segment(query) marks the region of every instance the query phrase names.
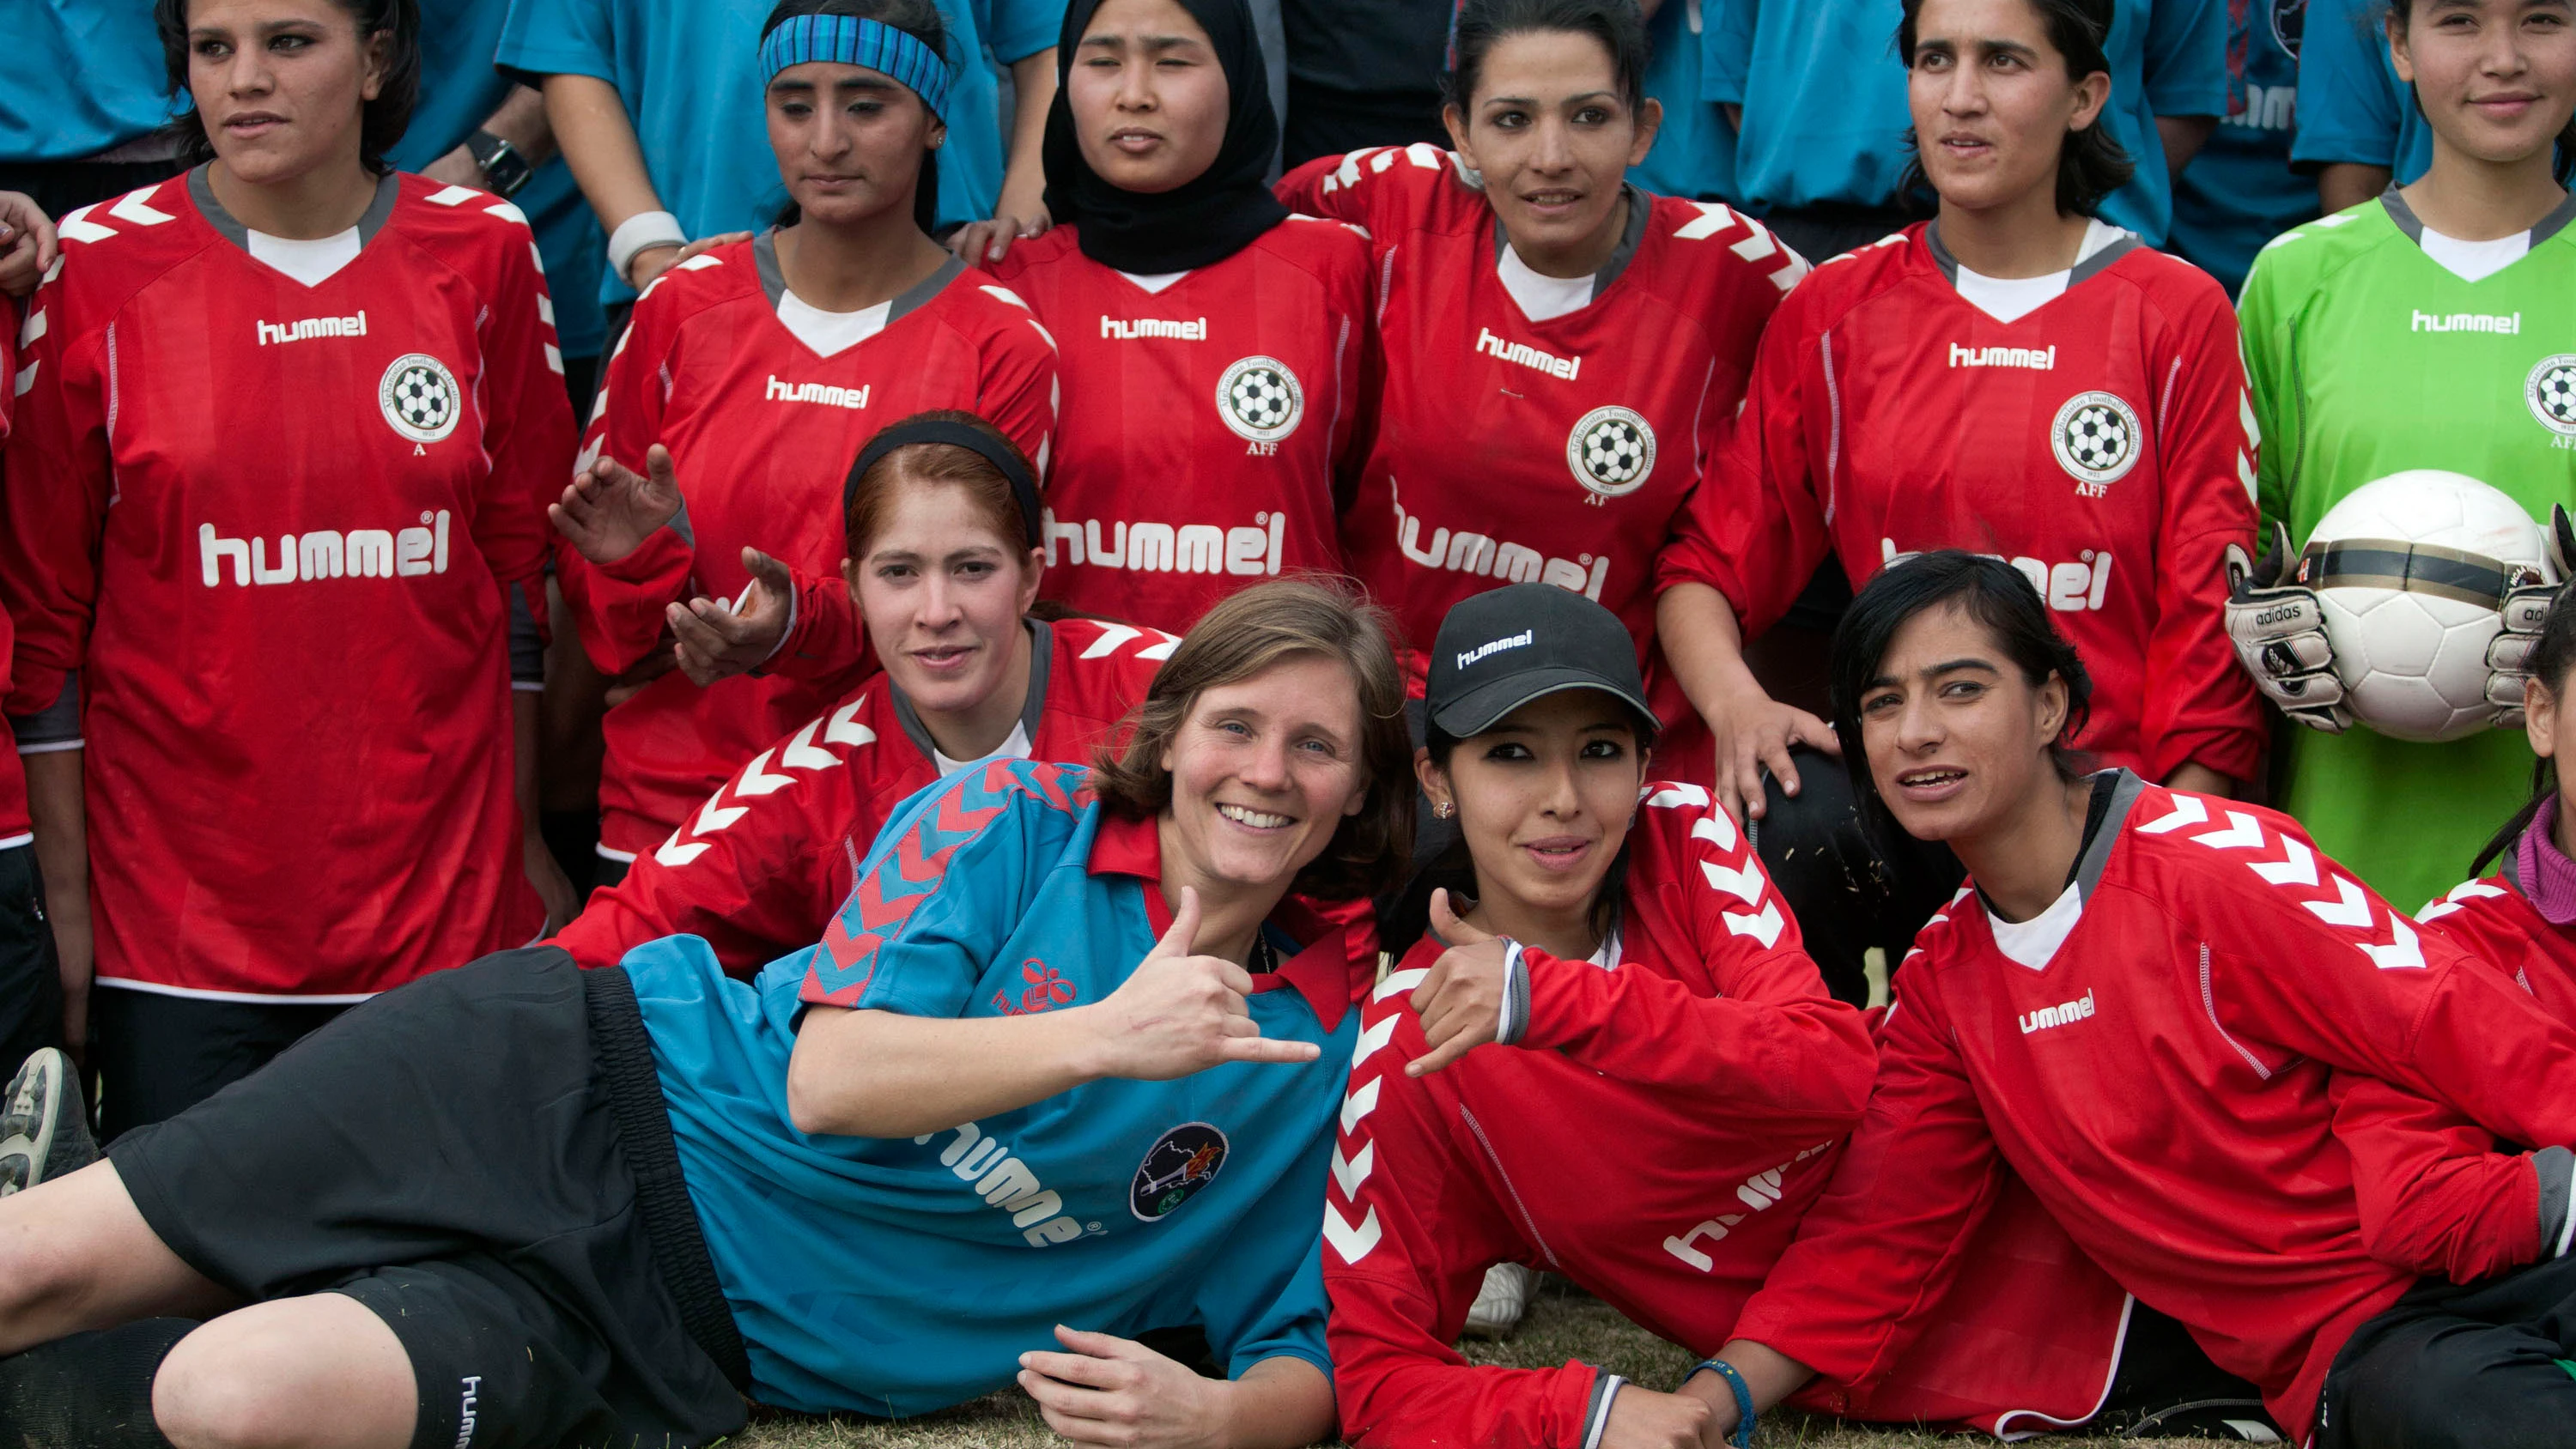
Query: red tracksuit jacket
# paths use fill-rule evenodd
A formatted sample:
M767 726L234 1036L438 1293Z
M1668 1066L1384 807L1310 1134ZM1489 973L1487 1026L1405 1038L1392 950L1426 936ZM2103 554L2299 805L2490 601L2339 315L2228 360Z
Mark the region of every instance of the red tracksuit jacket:
M757 755L657 847L641 854L623 882L595 893L583 912L554 939L586 967L610 966L643 942L678 933L704 937L728 973L747 978L773 959L815 943L852 888L856 864L900 801L940 778L931 743L888 679L877 674L850 696ZM1033 623L1036 651L1023 722L1036 760L1083 762L1113 737L1178 641L1165 633L1083 619Z
M2443 1103L2512 1141L2576 1142L2576 1035L2503 975L2391 910L2272 811L2165 790L2127 775L2066 896L2033 921L2001 924L1967 890L1925 929L1899 973L1871 1104L1822 1200L1737 1328L1839 1381L1808 1399L1828 1406L1895 1370L1961 1267L2010 1170L2088 1259L2140 1300L2182 1321L2218 1365L2255 1382L2293 1439L2306 1435L2326 1369L2354 1327L2391 1304L2417 1276L2370 1253L2356 1196L2357 1161L2337 1134L2334 1073L2368 1076ZM2017 1385L2083 1401L2096 1385Z
M1630 867L1612 967L1529 952L1530 1027L1518 1046L1488 1046L1421 1080L1402 1069L1428 1047L1406 999L1444 948L1427 936L1378 987L1365 1008L1326 1201L1324 1275L1334 1303L1329 1336L1344 1432L1355 1445L1587 1445L1595 1440L1613 1381L1579 1361L1546 1371L1471 1367L1451 1348L1488 1265L1505 1260L1565 1273L1650 1330L1704 1352L1719 1346L1826 1180L1838 1144L1865 1103L1874 1062L1860 1014L1826 996L1790 918L1745 840L1697 786L1651 785L1628 838Z

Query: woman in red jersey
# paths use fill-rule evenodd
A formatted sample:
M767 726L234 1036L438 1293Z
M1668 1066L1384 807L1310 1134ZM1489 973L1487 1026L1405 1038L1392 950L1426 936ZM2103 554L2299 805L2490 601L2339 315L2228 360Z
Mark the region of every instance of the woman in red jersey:
M997 755L1084 762L1112 738L1176 642L1164 632L1082 619L1028 617L1043 580L1035 469L1000 431L969 414L932 412L895 423L872 440L845 489L846 587L882 671L755 756L555 938L585 966L611 965L640 943L679 933L703 937L727 971L740 977L817 939L849 893L859 860L900 801L968 763Z
M1873 825L1949 843L1975 883L1927 927L1897 978L1870 1106L1830 1184L1719 1357L1684 1388L1710 1401L1724 1429L1822 1373L1817 1402L1846 1407L1891 1383L1925 1385L1906 1359L1948 1348L1923 1331L1951 1295L1993 1294L2015 1264L1970 1250L2008 1182L2019 1185L2094 1271L2179 1322L2219 1368L2253 1382L2287 1439L2328 1445L2527 1443L2539 1423L2561 1431L2576 1381L2532 1374L2529 1355L2450 1352L2399 1332L2431 1287L2374 1256L2337 1092L2350 1079L2373 1079L2522 1143L2576 1143L2576 1035L2504 975L2386 906L2277 813L2149 783L2127 768L2078 775L2062 743L2089 693L2084 665L2025 576L2001 561L1942 550L1865 585L1841 626L1832 667L1834 711ZM2006 1384L1974 1364L1961 1383L2094 1404L2100 1391L2071 1355L2034 1383ZM2529 1323L2564 1309L2576 1270L2553 1263L2493 1322ZM2026 1321L2081 1328L2048 1312L2057 1279L2020 1267Z
M572 457L573 432L542 275L520 210L486 193L391 172L382 157L407 126L417 73L417 8L388 0L162 0L155 14L173 85L187 88L192 171L62 218L61 256L29 307L0 533L0 597L17 628L8 710L35 713L80 672L97 990L91 999L109 1133L169 1116L241 1077L353 1002L534 935L543 918L522 871L523 830L514 803L505 588L537 577L549 544L541 509Z
M2191 790L2225 793L2254 774L2264 734L2252 687L2235 673L2223 618L2225 549L2252 542L2254 438L2229 299L2207 275L2094 218L2093 207L2129 174L2129 160L2098 124L2109 95L2110 0L1906 0L1895 43L1908 68L1916 169L1939 198L1938 218L1816 267L1766 335L1742 416L1661 572L1658 618L1679 678L1718 741L1718 795L1740 818L1765 820L1764 852L1805 922L1843 921L1820 957L1851 959L1869 945L1897 954L1952 880L1937 857L1875 864L1850 833L1851 803L1827 771L1801 770L1791 748L1837 749L1822 719L1769 697L1744 664L1741 644L1776 622L1829 553L1856 582L1921 551L1954 547L2005 558L2032 580L2100 684L2084 746L2106 761ZM1890 892L1845 884L1883 872L1912 885ZM1830 868L1800 873L1779 864L1792 855Z
M1590 1445L1627 1449L1691 1442L1707 1406L1577 1363L1534 1372L1470 1366L1451 1349L1490 1264L1512 1261L1565 1274L1659 1335L1708 1352L1721 1342L1833 1169L1835 1146L1862 1112L1875 1062L1859 1012L1829 999L1750 846L1700 786L1647 782L1654 725L1629 639L1615 615L1565 591L1530 583L1482 593L1451 609L1438 636L1428 687L1429 742L1416 767L1438 817L1455 819L1464 843L1424 879L1458 884L1430 892L1430 927L1366 1005L1325 1225L1324 1277L1334 1303L1329 1339L1344 1434L1363 1449L1431 1444Z
M1046 493L1046 596L1091 613L1182 631L1219 598L1264 576L1343 568L1333 515L1337 493L1357 464L1369 295L1367 241L1350 226L1290 214L1262 183L1277 137L1253 20L1243 0L1076 0L1065 13L1045 155L1053 230L1013 245L989 270L1034 309L1058 343L1064 394Z
M1427 648L1448 608L1498 582L1545 582L1582 594L1618 614L1646 661L1650 694L1663 718L1696 724L1651 657L1655 557L1705 470L1714 430L1737 409L1761 331L1806 266L1757 224L1722 205L1647 195L1623 180L1653 143L1661 108L1641 93L1644 41L1635 6L1614 0L1469 0L1459 12L1446 118L1455 152L1417 145L1315 160L1281 181L1287 202L1367 229L1379 268L1378 330L1384 371L1373 438L1342 528L1352 569L1395 614L1413 651ZM1681 779L1705 778L1705 746L1667 737L1663 767Z
M940 141L948 75L938 14L928 0L784 0L771 14L760 50L770 137L796 210L787 225L677 263L647 289L615 354L560 523L581 558L565 570L586 652L612 675L673 652L672 639L721 642L736 631L732 598L753 615L806 607L836 616L814 658L774 658L770 676L696 682L676 673L654 679L607 714L600 850L610 876L669 836L745 759L837 698L859 667L856 622L833 573L842 556L842 528L829 485L884 422L930 408L963 408L990 420L1043 470L1054 410L1054 348L1016 296L977 279L921 230L915 206L919 178ZM621 517L655 525L634 546L631 529L608 542L579 517L610 494Z

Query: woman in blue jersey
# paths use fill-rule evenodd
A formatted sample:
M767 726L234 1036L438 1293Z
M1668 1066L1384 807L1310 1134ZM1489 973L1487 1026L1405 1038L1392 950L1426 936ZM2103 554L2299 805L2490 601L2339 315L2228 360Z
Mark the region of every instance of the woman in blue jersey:
M1066 1439L1309 1444L1333 1426L1317 1214L1375 940L1328 925L1286 898L1352 900L1408 848L1412 803L1401 679L1376 612L1335 589L1288 581L1251 588L1213 609L1163 667L1121 755L1092 768L1000 759L925 790L879 837L848 904L815 948L735 983L693 937L669 938L587 974L549 948L505 954L382 997L217 1101L113 1144L107 1161L0 1201L0 1237L23 1247L0 1296L0 1417L34 1444L311 1443L357 1446L707 1443L742 1426L742 1395L793 1409L912 1416L1020 1382ZM1232 1377L1215 1383L1133 1341L1145 1329L1196 1326Z

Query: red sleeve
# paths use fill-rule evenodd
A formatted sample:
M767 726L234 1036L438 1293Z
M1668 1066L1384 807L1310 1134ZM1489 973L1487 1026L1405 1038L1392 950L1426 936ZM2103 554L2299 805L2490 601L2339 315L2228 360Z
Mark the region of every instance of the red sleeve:
M486 453L492 468L478 503L471 533L497 578L506 583L536 577L550 553L553 534L544 506L560 495L574 451L574 426L545 282L523 223L503 240L493 296L482 327Z
M1332 453L1334 510L1337 518L1354 500L1375 435L1377 403L1383 392L1383 366L1375 324L1375 269L1369 265L1365 240L1360 247L1360 266L1332 280L1327 302L1345 332L1337 366L1345 405L1336 421Z
M1898 999L1880 1026L1878 1076L1866 1111L1835 1170L1830 1186L1800 1226L1799 1235L1742 1314L1734 1335L1765 1344L1843 1384L1863 1384L1889 1370L1915 1333L1919 1316L1945 1293L2004 1180L2001 1159L1940 1007L1931 965L1919 950L1897 977Z
M1403 1065L1427 1049L1402 987L1380 987L1367 1004L1326 1197L1324 1274L1332 1302L1328 1336L1343 1435L1360 1449L1440 1445L1518 1446L1551 1449L1585 1444L1596 1393L1607 1378L1583 1363L1527 1370L1471 1366L1453 1347L1488 1265L1519 1258L1524 1249L1497 1205L1456 1150L1428 1080L1408 1078Z
M1533 950L1524 953L1532 992L1524 1048L1552 1048L1610 1077L1636 1085L1685 1112L1771 1125L1785 1136L1840 1136L1858 1119L1868 1098L1876 1062L1861 1013L1827 995L1791 917L1745 838L1697 786L1653 786L1631 832L1629 899L1652 898L1634 914L1679 926L1693 976L1705 973L1705 986L1649 970L1607 970Z
M1352 223L1370 232L1379 249L1393 244L1406 216L1417 212L1431 193L1421 183L1427 179L1446 185L1453 174L1450 152L1425 142L1408 145L1367 148L1341 156L1317 158L1284 175L1273 190L1293 211Z
M1786 611L1832 546L1808 445L1807 360L1818 341L1808 332L1813 283L1792 292L1763 333L1741 408L1717 420L1710 468L1674 521L1674 536L1658 558L1657 591L1688 581L1707 585L1725 596L1748 640L1765 631Z
M866 786L877 733L860 721L864 697L846 702L758 756L722 787L659 848L638 857L622 883L596 891L581 914L554 939L586 969L614 964L637 945L666 936L690 933L705 939L728 974L747 978L768 962L816 941L853 882L856 851L872 840L879 825Z
M1365 225L1365 218L1357 213L1357 200L1335 180L1335 173L1348 162L1367 156L1368 150L1345 156L1317 157L1285 173L1274 186L1274 192L1281 202L1297 212Z
M2148 642L2141 728L2148 771L2159 780L2194 762L2241 782L2254 779L2266 735L2252 679L2239 664L2225 627L2226 580L2222 555L2230 543L2252 548L2257 520L2253 496L2256 448L2235 319L2216 285L2196 272L2194 305L2178 320L2157 362L2169 380L2158 426L2165 498L2158 523L2155 620Z
M24 350L10 384L16 393L17 413L0 500L0 601L15 625L15 648L5 709L12 714L34 714L60 697L67 675L81 666L98 595L100 540L113 477L107 432L106 327L87 327L63 272L82 263L87 248L66 242L67 255L35 295L20 335Z
M2338 1073L2330 1089L2335 1108L2334 1131L2352 1158L2364 1247L2374 1258L2417 1274L2437 1274L2462 1283L2536 1261L2540 1256L2541 1185L2534 1158L2497 1151L2493 1136L2445 1106L2373 1078Z
M685 512L626 558L605 566L589 564L568 547L557 548L559 574L583 647L596 667L612 677L628 671L663 643L665 605L686 599L694 566L694 545L686 529ZM638 472L645 470L647 449L659 439L667 398L666 363L676 340L676 318L666 275L647 288L610 357L597 415L591 420L573 467L577 473L604 455ZM689 478L678 479L685 500Z

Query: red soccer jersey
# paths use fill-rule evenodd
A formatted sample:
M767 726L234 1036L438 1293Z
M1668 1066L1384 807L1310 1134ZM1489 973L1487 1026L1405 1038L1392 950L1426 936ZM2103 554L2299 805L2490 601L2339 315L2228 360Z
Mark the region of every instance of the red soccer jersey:
M1289 205L1361 225L1371 234L1379 281L1378 324L1384 381L1358 490L1342 519L1352 570L1390 610L1413 649L1428 650L1449 607L1500 583L1540 580L1580 592L1615 611L1646 651L1653 632L1655 559L1705 469L1716 428L1737 409L1763 328L1807 267L1757 223L1724 206L1630 192L1626 239L1586 306L1535 322L1503 282L1499 222L1482 193L1461 182L1453 155L1419 143L1316 160L1284 177L1278 190ZM1655 703L1668 724L1683 720L1678 690L1659 691Z
M675 266L646 289L608 365L601 405L584 440L581 466L603 453L640 472L651 443L669 448L685 499L685 533L667 528L614 566L567 565L582 641L597 666L615 675L665 647L663 608L696 595L734 599L751 581L740 554L747 544L781 559L800 575L798 609L839 615L826 637L834 654L822 667L729 678L703 690L674 670L608 712L601 797L603 849L624 859L652 849L762 746L829 706L860 668L864 644L836 570L847 552L840 506L847 472L866 440L886 424L928 409L968 409L990 420L1044 469L1055 410L1055 349L1024 303L1002 286L952 263L871 316L819 314L785 290L771 232Z
M2336 1072L2376 1078L2522 1142L2576 1142L2576 1036L2503 975L2389 909L2275 812L2150 786L2127 774L2061 900L2030 922L1999 923L1968 889L1926 927L1899 972L1875 1091L1831 1186L1737 1329L1839 1380L1865 1387L1899 1360L1951 1279L2008 1166L2085 1254L2141 1301L2181 1321L2219 1366L2254 1382L2294 1442L2306 1436L2326 1369L2354 1328L2392 1303L2416 1277L2370 1255L2330 1092Z
M561 480L574 440L542 275L523 214L482 191L390 175L354 232L322 242L281 242L247 231L216 203L203 169L63 218L64 264L34 299L0 544L0 585L19 628L10 708L41 709L81 669L98 981L182 994L349 1001L510 944L504 923L533 920L514 801L503 585L538 573L550 535L534 500Z
M0 719L0 849L27 844L31 838L22 767L5 719ZM5 446L11 427L17 388L18 305L12 299L0 298L0 379L12 385L0 388L0 448ZM14 633L6 607L0 607L0 701L7 698ZM5 457L0 457L0 495L7 489ZM0 505L0 516L6 516L5 505Z
M2235 320L2223 290L2204 273L2122 236L2077 265L2064 294L2007 324L1963 295L1928 223L1820 265L1790 298L1764 341L1743 412L1662 568L1663 582L1702 581L1726 595L1750 637L1778 620L1829 550L1856 584L1902 556L1949 547L2006 557L2032 580L2083 657L2096 685L2081 746L2159 780L2193 761L2240 780L2252 777L2264 734L2255 693L2225 634L2223 548L2253 542L2254 423L2246 402Z
M1368 327L1368 255L1366 239L1340 224L1293 216L1231 256L1154 288L1081 254L1071 225L1017 244L993 272L1033 308L1060 348L1064 395L1046 490L1046 595L1086 612L1184 631L1212 604L1247 583L1303 570L1342 572L1334 513L1337 486L1356 468Z
M1326 1201L1324 1275L1334 1303L1329 1336L1343 1429L1355 1445L1571 1445L1595 1442L1608 1379L1585 1363L1532 1371L1470 1366L1452 1348L1488 1265L1507 1260L1566 1274L1660 1336L1712 1353L1826 1182L1838 1144L1865 1104L1875 1062L1860 1013L1827 997L1791 920L1747 842L1699 786L1650 785L1629 837L1630 862L1615 958L1610 967L1528 951L1528 1032L1516 1046L1487 1045L1428 1078L1404 1074L1427 1045L1407 999L1445 948L1426 936L1367 1003Z
M757 755L658 847L640 856L622 883L600 890L556 939L585 967L612 965L641 943L677 933L704 937L727 972L747 978L768 962L817 941L852 889L857 864L899 802L940 778L933 745L900 693L880 674L837 705ZM1096 747L1109 742L1178 641L1166 633L1081 619L1031 623L1037 646L1022 723L1034 759L1088 764Z

